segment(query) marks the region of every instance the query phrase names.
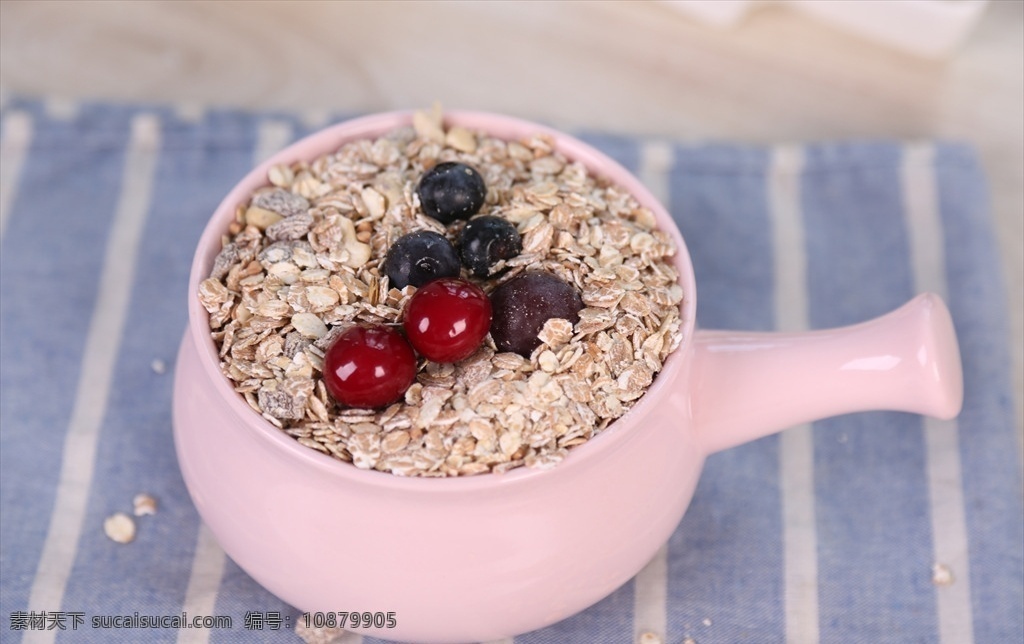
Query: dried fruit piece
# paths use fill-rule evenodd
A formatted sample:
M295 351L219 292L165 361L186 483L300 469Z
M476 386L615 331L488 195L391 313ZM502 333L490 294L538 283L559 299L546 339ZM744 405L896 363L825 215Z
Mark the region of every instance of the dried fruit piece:
M307 199L302 196L283 189L276 189L260 193L253 197L251 206L275 212L284 217L290 217L304 213L309 209L310 205Z
M308 213L304 212L284 219L280 219L266 227L265 233L267 238L275 242L286 241L292 241L304 238L309 232L314 222L313 216Z

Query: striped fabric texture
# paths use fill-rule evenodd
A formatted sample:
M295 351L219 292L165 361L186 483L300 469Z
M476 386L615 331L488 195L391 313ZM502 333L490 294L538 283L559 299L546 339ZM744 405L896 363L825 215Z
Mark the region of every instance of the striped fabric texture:
M921 291L935 291L949 303L961 343L966 385L963 413L953 422L887 412L854 414L801 426L710 457L689 510L670 540L637 577L595 606L554 626L514 638L516 644L629 643L652 631L671 644L865 642L1007 643L1024 641L1024 536L1020 447L1015 433L1005 304L983 173L972 150L959 144L874 142L747 147L574 132L633 170L672 211L693 256L699 292L698 324L705 328L796 331L855 323L889 311ZM298 115L12 100L3 107L0 129L0 473L2 480L0 631L5 642L298 642L290 627L245 629L245 613L278 614L296 624L299 613L258 586L225 555L199 519L180 478L172 443L171 404L174 357L186 323L187 277L194 245L219 200L254 163L325 123ZM232 628L104 630L90 627L93 615L178 615L231 615ZM131 512L132 496L144 490L160 500L157 515L139 517L136 541L120 546L103 535L103 519L117 511ZM86 622L77 628L32 628L41 613L83 613ZM347 634L345 643L383 641Z

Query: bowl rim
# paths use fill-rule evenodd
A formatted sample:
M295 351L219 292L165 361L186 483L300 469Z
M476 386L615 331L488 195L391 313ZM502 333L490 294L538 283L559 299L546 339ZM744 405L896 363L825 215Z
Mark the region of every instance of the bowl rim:
M523 466L505 472L449 477L410 477L369 469L362 469L302 445L256 413L232 387L221 370L219 356L209 330L209 315L196 296L200 282L206 278L237 205L247 200L254 189L268 185L267 174L273 165L311 159L335 151L349 141L371 138L412 123L413 109L371 114L339 122L302 137L258 164L234 185L212 213L196 245L191 266L187 298L189 319L186 335L192 339L203 372L212 382L216 394L257 435L289 458L295 459L304 467L312 467L328 475L357 484L416 492L464 492L532 482L560 473L564 475L605 454L642 427L627 427L629 419L649 415L663 398L686 383L695 328L696 292L692 262L685 241L667 209L634 174L609 156L570 134L527 120L486 111L446 110L442 116L446 125L458 125L509 141L532 135L552 136L556 150L571 160L582 162L588 171L623 187L654 213L659 229L669 233L676 245L675 263L683 290L683 300L680 305L682 342L668 357L650 387L633 407L594 437L568 451L566 458L551 469L539 470ZM687 431L685 419L679 419L680 431Z

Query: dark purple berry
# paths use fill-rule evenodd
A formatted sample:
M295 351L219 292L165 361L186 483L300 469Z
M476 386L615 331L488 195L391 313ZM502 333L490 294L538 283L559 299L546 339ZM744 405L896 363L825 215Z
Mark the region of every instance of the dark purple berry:
M486 198L486 187L482 177L476 170L465 164L453 162L444 162L436 165L425 173L421 179L417 189L422 209L425 214L446 224L458 219L468 219L479 211Z
M410 284L419 287L435 279L442 277L457 277L460 273L460 265L454 246L443 236L433 231L418 231L404 235L395 241L387 253L384 263L384 270L389 279L391 287L401 289Z
M527 271L502 285L490 295L493 315L490 333L499 351L514 352L527 358L541 342L538 336L548 318L566 319L575 325L579 320L579 312L583 307L581 297L575 288L551 273L540 271Z
M492 266L500 260L508 260L518 255L522 249L521 237L515 227L505 219L494 216L484 216L470 220L461 233L459 245L462 264L478 277L487 277Z

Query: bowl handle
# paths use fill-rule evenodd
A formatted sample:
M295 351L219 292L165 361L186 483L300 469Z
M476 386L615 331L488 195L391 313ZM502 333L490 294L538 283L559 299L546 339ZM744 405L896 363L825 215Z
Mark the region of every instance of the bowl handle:
M923 293L894 311L866 322L845 327L799 333L767 333L703 330L697 332L691 386L690 410L702 445L708 454L759 438L791 426L844 413L872 410L906 411L947 419L958 415L962 403L963 387L959 349L949 311L937 295Z

